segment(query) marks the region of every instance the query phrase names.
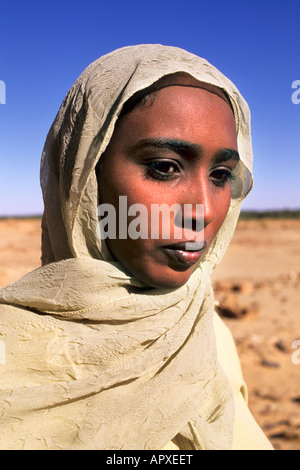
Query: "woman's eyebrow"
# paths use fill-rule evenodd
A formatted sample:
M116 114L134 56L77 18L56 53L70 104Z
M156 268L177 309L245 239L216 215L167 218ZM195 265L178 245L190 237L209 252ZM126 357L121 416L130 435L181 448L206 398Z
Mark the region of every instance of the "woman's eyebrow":
M143 139L139 141L131 147L130 146L130 151L133 152L146 148L150 147L170 150L183 155L187 158L191 159L201 155L202 151L202 146L197 144L177 139L161 138L149 138L147 139ZM238 153L235 149L223 148L218 151L214 157L214 162L224 162L230 160L234 160L238 161L240 158Z
M217 152L213 160L217 163L224 162L231 160L239 161L240 159L239 153L234 149L224 148Z
M130 151L135 151L149 147L151 147L170 150L183 155L187 158L193 158L201 154L202 148L201 146L196 144L176 139L162 138L151 138L147 139L143 139L139 141L130 148Z

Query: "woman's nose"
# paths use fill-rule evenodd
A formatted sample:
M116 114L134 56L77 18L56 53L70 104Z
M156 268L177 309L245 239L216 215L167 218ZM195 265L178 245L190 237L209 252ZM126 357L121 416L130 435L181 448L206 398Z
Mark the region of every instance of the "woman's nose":
M211 186L211 185L207 178L206 180L201 186L198 190L199 195L198 197L201 201L202 206L203 204L203 213L204 227L208 226L208 225L216 219L216 214L213 197Z
M192 230L198 232L207 226L216 219L216 213L214 205L212 190L210 186L210 183L207 177L203 178L199 178L195 184L191 187L186 195L183 209L184 221L186 228L187 226Z

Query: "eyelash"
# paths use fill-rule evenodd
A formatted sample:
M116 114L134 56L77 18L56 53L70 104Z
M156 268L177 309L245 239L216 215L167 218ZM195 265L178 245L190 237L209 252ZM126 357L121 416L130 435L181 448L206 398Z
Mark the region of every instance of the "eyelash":
M180 169L178 165L174 162L164 161L149 161L151 162L146 162L145 177L147 179L155 179L161 181L165 181L170 180L176 176L180 173ZM169 170L171 166L175 169L174 170L171 174L166 171L168 170L162 171L164 167L168 167Z
M219 174L219 178L215 179L216 178L212 178L212 182L217 186L222 188L226 186L226 184L231 182L235 179L235 175L233 174L231 170L223 169L216 169L212 171L210 176L216 175L216 173Z
M145 179L154 179L160 181L166 181L171 180L175 177L180 173L180 167L175 162L163 161L151 161L145 163L146 167L144 175ZM216 186L221 187L225 187L227 183L232 182L235 178L230 169L224 169L216 169L211 172L209 176L214 176L212 179L212 183ZM171 173L167 173L166 166L169 170L172 166L175 170ZM166 169L163 172L163 166Z

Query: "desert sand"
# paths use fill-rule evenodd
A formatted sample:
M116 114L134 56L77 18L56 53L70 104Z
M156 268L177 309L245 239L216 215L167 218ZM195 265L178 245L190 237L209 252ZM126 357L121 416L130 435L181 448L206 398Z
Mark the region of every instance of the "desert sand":
M272 219L240 220L231 245L224 258L213 274L213 281L218 310L234 336L249 392L249 405L256 419L276 450L300 450L300 328L299 305L300 271L300 220ZM7 285L40 265L40 219L2 219L0 223L0 287ZM298 349L292 347L298 344Z

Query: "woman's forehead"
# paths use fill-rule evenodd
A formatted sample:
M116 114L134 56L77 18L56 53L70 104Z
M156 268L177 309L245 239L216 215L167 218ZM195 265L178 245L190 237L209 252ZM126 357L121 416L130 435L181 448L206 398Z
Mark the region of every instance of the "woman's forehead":
M203 89L217 95L225 101L231 106L231 104L226 92L222 89L216 86L206 82L200 81L188 74L184 72L181 72L162 77L162 79L158 80L153 86L158 90L170 86L175 86L173 85L191 87Z
M220 97L224 101L228 104L234 114L233 108L227 93L222 89L212 84L200 81L185 72L176 73L164 76L145 89L137 92L124 103L122 111L119 117L121 117L131 111L136 107L142 106L153 103L161 90L170 87L181 87L196 88L208 91L209 92Z
M173 82L172 86L166 87L156 92L154 100L143 106L138 106L120 120L112 137L113 146L122 147L152 138L161 139L175 139L188 142L210 145L214 144L218 147L237 148L237 137L234 117L227 103L217 95L199 87L184 87Z

